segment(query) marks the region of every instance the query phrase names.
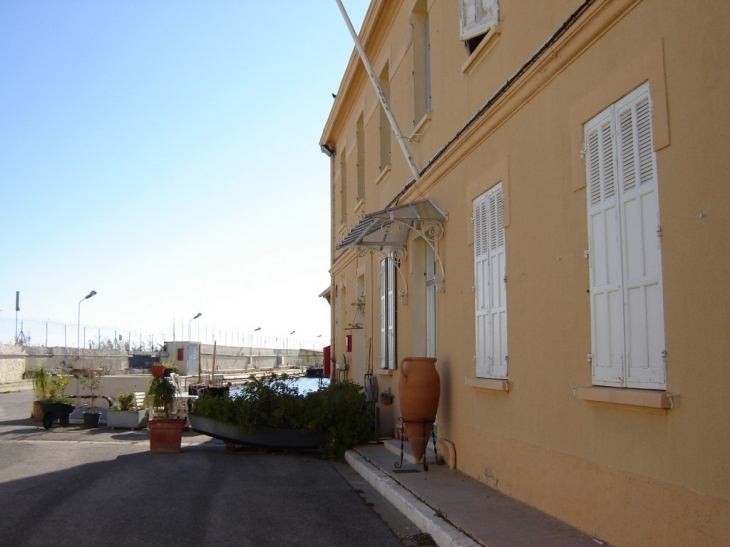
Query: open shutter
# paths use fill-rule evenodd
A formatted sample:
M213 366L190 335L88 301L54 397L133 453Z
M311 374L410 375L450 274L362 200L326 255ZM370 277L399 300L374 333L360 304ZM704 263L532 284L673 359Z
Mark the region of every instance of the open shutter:
M393 369L396 368L395 351L395 329L396 325L395 278L395 263L392 257L386 261L387 269L387 284L388 288L387 295L387 308L388 312L387 325L388 357L387 368Z
M460 0L459 4L460 12L460 40L466 40L487 32L490 27L498 24L498 0Z
M437 357L437 351L436 299L436 268L434 251L430 245L426 245L426 263L425 267L426 279L426 356L430 357Z
M488 194L489 214L490 219L489 226L490 230L489 243L489 268L490 272L489 305L492 352L492 362L491 373L492 377L507 378L507 332L506 309L506 281L504 224L503 213L503 197L500 184Z
M624 349L623 314L623 298L621 280L621 261L616 180L616 169L611 112L609 108L591 121L586 127L585 136L586 153L590 271L590 282L593 382L598 385L623 386L623 355Z
M380 369L388 369L388 335L387 320L388 316L387 305L387 265L388 259L385 259L380 262L380 332L381 336L380 341Z
M476 335L476 376L481 377L490 377L490 355L491 357L489 298L489 258L487 201L486 196L482 196L473 203L474 240L475 258L475 289Z
M651 106L648 87L644 86L617 103L616 110L620 130L618 136L618 163L621 185L621 193L624 281L626 334L627 386L661 389L665 387L663 294L662 283L658 188L651 130Z

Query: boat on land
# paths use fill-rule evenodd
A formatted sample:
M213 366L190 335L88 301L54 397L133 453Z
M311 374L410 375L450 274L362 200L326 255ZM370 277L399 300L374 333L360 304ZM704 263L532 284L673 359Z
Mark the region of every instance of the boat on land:
M299 430L266 426L258 426L252 431L247 431L237 426L190 413L188 417L192 429L197 432L217 439L232 443L266 448L293 449L315 448L327 443L327 432L311 432Z

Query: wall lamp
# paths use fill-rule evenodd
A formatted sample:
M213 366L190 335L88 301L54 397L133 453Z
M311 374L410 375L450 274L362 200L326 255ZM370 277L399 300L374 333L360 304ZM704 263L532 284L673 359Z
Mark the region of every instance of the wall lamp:
M326 144L319 145L322 152L323 153L329 157L330 157L335 153L335 149Z

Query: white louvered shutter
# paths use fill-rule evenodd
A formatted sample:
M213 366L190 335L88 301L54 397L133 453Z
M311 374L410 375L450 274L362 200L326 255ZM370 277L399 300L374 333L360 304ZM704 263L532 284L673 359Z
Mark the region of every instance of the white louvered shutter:
M499 6L498 0L459 0L460 18L460 40L466 40L487 32L490 27L498 24Z
M593 380L598 385L659 389L666 388L665 346L658 190L655 155L652 142L651 106L648 84L644 84L586 124L586 162L587 172L591 290Z
M486 196L482 196L474 201L473 209L475 264L475 301L476 323L476 376L481 377L488 377L490 373L490 365L491 345L490 338L489 289L488 282L489 278L488 225L487 202Z
M488 194L489 212L490 221L489 250L490 290L489 302L492 350L492 376L500 378L507 378L507 341L506 298L505 242L504 233L503 198L500 184Z
M507 333L506 310L505 249L503 219L503 198L500 184L476 200L473 206L475 262L475 292L477 352L476 357L476 374L480 377L496 377L503 378L507 376Z
M380 365L381 369L388 369L388 334L387 321L388 317L387 308L387 265L388 259L385 259L380 262L380 331L381 337L380 342Z
M618 163L621 185L621 196L625 313L625 334L627 387L665 388L663 293L662 282L658 188L652 139L651 106L648 87L644 86L616 104L616 117L620 126L618 133Z
M396 368L395 334L396 326L396 301L395 296L396 292L395 281L395 262L392 257L387 260L387 284L388 288L387 295L387 311L388 309L387 326L388 353L387 368L393 369Z
M426 353L427 357L437 357L437 340L436 307L436 274L435 253L431 246L427 244L426 249L426 266L425 270L426 276Z
M623 386L623 348L624 344L623 321L623 297L621 281L621 261L616 174L616 163L611 112L610 107L591 121L586 127L585 136L586 152L590 273L590 285L593 383L598 385Z

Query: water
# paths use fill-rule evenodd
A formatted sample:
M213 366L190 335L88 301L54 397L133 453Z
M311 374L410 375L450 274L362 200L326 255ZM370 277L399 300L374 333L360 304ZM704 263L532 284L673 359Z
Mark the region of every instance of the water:
M299 388L299 394L305 394L309 392L316 391L321 388L326 388L329 384L329 379L300 377L301 378L294 378L287 380ZM234 396L239 394L240 390L230 390L230 396Z

